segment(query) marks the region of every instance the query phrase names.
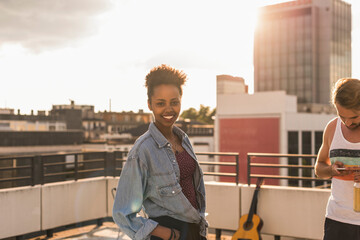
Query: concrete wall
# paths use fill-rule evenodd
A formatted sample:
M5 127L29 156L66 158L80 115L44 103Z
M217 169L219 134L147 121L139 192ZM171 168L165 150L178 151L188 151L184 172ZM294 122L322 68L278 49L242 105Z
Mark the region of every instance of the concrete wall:
M285 131L323 131L328 122L332 119L336 117L336 115L332 114L327 114L307 113L286 113L285 116L286 119L285 124Z
M206 188L206 213L208 214L206 218L211 228L225 229L234 230L238 228L238 222L240 218L241 214L240 207L240 187L235 185L234 183L207 182L206 182L205 186Z
M41 186L35 186L33 187L23 187L8 189L4 189L0 190L0 239L23 234L40 231L41 227L41 209L40 205L41 199Z
M73 181L60 182L43 185L42 190L42 229L46 230L61 226L84 221L106 217L107 215L107 187L106 179L102 177L97 178L85 179Z
M70 181L47 184L42 186L13 188L0 190L0 239L8 237L21 235L42 230L46 230L83 221L112 216L113 197L110 190L116 186L119 178L105 177L85 179L75 181ZM306 239L322 239L325 210L330 190L326 190L310 188L295 188L271 186L263 186L259 192L258 215L265 221L261 232L264 234L285 236ZM210 228L224 229L237 231L240 217L244 214L248 213L254 189L253 185L236 185L232 183L206 182L207 218Z
M323 226L325 218L325 212L328 199L330 194L330 190L326 189L278 187L276 186L263 186L259 192L259 197L257 206L258 210L257 213L263 221L264 223L261 233L266 234L294 237L308 239L322 239L323 235ZM241 203L242 214L248 213L250 206L254 190L254 185L249 186L245 185L241 187Z
M274 91L272 92L258 92L255 94L241 94L235 95L217 94L217 108L216 110L217 118L222 118L237 117L241 116L245 117L248 115L256 115L256 114L264 116L265 115L278 114L284 112L297 112L297 100L296 96L286 95L285 91Z
M117 186L118 178L106 177L108 178L100 177L96 178L84 179L76 181L69 181L53 183L31 187L21 187L9 189L0 189L0 239L54 228L79 222L112 216L113 196L112 198L111 189Z

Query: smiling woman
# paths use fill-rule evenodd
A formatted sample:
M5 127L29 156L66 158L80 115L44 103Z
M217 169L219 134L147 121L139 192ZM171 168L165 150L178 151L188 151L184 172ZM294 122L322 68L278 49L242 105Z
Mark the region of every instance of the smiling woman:
M118 185L113 210L113 218L123 232L133 239L150 239L154 240L163 239L191 239L198 240L206 238L207 223L205 219L205 191L203 175L188 137L183 131L174 125L179 115L181 108L182 87L186 79L186 74L167 65L162 65L152 69L146 77L146 83L149 109L153 112L155 120L149 127L148 131L137 140L129 153L127 161L122 171ZM149 218L144 218L137 215L143 207ZM133 202L141 203L134 208Z
M174 145L179 145L180 140L176 137L172 131L172 127L179 115L181 108L182 86L186 80L186 76L184 73L171 68L165 65L161 65L161 66L153 69L146 77L146 85L148 89L148 105L149 109L153 112L155 119L155 125L168 140L173 139L176 141L169 141Z

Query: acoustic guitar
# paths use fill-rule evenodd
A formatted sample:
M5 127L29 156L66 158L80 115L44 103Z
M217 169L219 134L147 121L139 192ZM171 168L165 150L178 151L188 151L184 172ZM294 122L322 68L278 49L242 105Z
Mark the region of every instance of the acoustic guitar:
M239 227L235 234L232 236L232 240L261 240L260 230L261 230L263 223L263 222L260 217L256 214L256 210L258 194L259 191L262 183L263 182L263 178L258 178L255 191L254 192L253 196L249 213L242 216L241 217L239 221Z

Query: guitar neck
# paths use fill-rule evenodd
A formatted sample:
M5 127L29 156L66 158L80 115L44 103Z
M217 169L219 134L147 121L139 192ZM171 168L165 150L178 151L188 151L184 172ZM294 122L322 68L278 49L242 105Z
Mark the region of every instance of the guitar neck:
M259 178L257 182L255 190L253 196L250 209L248 215L247 222L251 222L252 220L252 218L255 212L255 210L257 203L258 193L260 189L261 184L263 180L262 178Z
M248 215L248 220L246 221L250 222L252 219L252 217L255 212L255 210L257 203L258 190L255 190L252 201L250 209Z

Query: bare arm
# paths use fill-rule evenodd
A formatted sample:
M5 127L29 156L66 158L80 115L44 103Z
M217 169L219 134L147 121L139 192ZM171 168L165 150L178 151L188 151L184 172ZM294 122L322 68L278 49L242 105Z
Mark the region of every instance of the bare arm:
M341 176L349 174L349 171L338 171L337 168L341 168L345 165L341 162L337 161L333 164L331 164L329 156L329 152L331 144L336 127L336 119L333 119L333 120L329 122L324 131L323 138L323 142L318 154L315 166L315 173L318 177L323 178L330 178L333 176Z

